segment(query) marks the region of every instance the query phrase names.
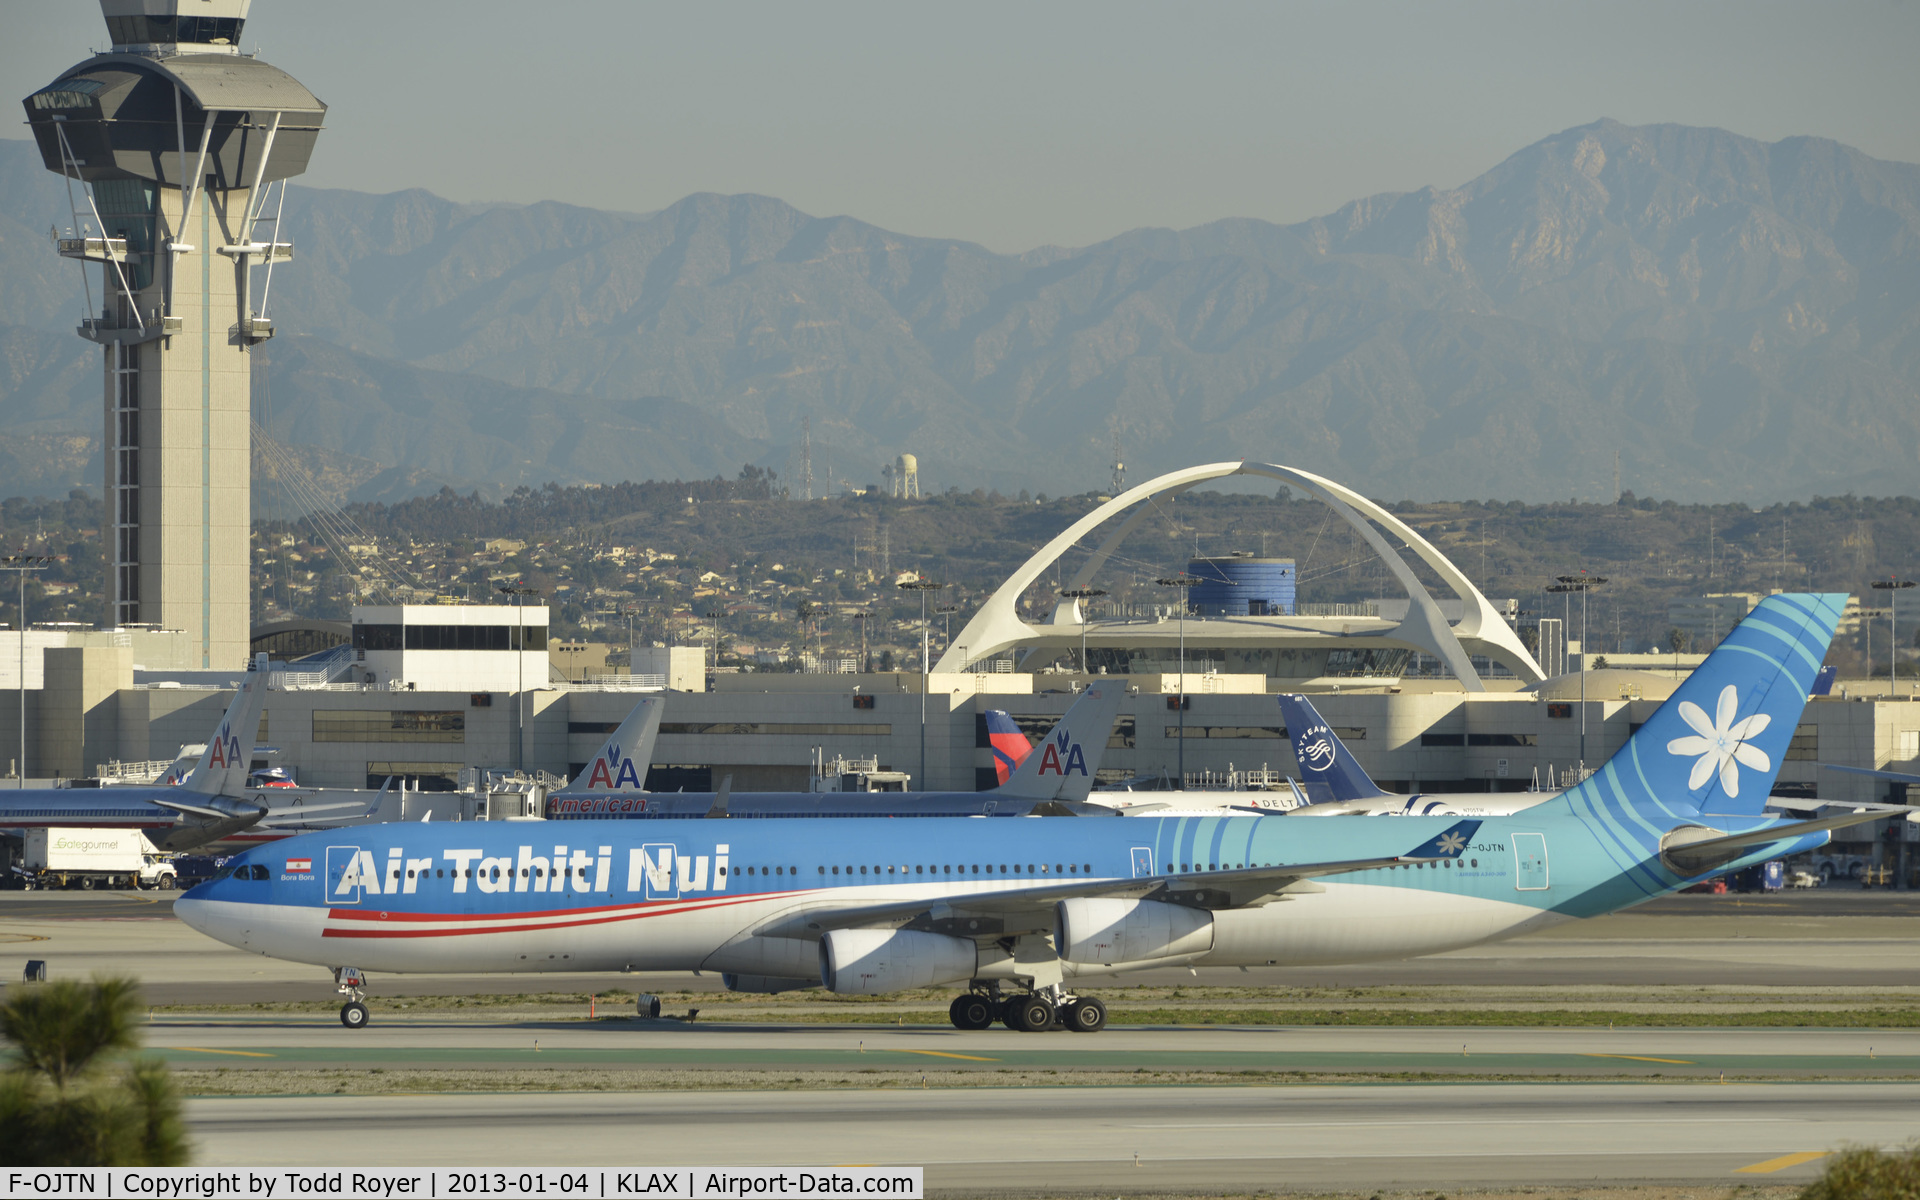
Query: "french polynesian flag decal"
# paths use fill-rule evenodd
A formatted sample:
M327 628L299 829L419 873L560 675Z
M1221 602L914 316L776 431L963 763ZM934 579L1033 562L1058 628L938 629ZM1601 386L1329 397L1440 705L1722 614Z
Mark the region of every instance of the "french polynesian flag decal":
M312 869L312 858L289 858L284 865L287 873L310 873Z

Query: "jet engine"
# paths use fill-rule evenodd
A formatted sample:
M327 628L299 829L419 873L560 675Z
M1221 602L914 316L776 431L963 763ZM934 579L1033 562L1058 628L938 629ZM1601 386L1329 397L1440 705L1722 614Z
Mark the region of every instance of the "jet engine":
M830 931L819 942L822 985L834 993L873 995L970 979L975 972L978 954L974 941L938 934L904 930L847 929Z
M1056 906L1055 945L1060 956L1069 961L1105 965L1207 953L1214 945L1213 915L1209 911L1156 901L1107 898L1071 898L1060 901Z

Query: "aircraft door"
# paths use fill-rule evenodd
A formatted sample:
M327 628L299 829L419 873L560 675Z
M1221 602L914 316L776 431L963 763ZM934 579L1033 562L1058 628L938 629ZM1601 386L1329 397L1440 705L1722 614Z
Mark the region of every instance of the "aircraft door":
M1516 860L1516 890L1547 890L1549 886L1548 858L1543 833L1517 833L1512 835Z
M360 902L362 885L358 862L361 848L355 846L328 846L326 853L326 904L356 904Z
M1149 847L1133 847L1131 852L1132 862L1132 878L1139 878L1151 877L1154 873L1153 866L1153 850Z

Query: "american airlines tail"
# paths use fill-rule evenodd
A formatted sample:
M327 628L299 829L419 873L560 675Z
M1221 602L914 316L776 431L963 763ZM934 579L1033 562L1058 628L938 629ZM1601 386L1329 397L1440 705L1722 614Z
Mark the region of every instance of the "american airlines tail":
M581 773L555 794L562 795L584 793L639 793L645 791L645 781L664 710L664 697L649 696L642 699L596 753Z
M244 797L267 686L264 655L258 655L254 661L222 720L196 765L180 784L184 790L210 796Z
M1316 784L1334 799L1342 801L1374 798L1387 795L1371 779L1306 698L1297 694L1281 694L1277 700L1305 782L1313 789Z
M1127 686L1117 681L1092 683L1049 734L1029 754L998 791L1006 795L1023 799L1075 802L1085 800L1091 792L1099 761L1109 741Z

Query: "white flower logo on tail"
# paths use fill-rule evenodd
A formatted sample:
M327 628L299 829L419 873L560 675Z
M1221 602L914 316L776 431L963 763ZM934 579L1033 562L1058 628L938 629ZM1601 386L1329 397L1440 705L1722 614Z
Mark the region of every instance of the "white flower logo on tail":
M1737 797L1739 789L1738 765L1743 765L1758 771L1770 770L1771 764L1767 754L1745 743L1770 726L1771 716L1757 713L1735 723L1734 718L1738 708L1738 692L1731 683L1720 692L1715 719L1711 720L1699 706L1689 701L1680 703L1677 714L1699 735L1674 739L1666 745L1669 752L1678 756L1698 756L1689 778L1689 789L1698 790L1718 772L1723 789L1729 797Z

